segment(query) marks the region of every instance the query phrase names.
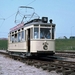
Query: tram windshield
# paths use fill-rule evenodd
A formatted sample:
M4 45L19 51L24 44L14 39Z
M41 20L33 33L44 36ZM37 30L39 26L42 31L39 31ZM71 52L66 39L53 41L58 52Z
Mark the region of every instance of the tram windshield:
M51 37L51 29L49 28L40 28L40 36L39 33L39 28L34 28L34 39L40 39L38 38L43 39L50 39Z
M40 28L40 39L50 39L50 28Z

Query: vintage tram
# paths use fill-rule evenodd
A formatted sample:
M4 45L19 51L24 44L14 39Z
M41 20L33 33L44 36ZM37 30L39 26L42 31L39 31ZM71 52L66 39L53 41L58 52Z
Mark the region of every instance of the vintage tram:
M49 20L51 22L48 22L48 18L49 17L43 17L40 19L34 19L26 23L23 23L19 24L16 26L10 29L10 31L8 37L8 50L9 54L17 54L25 56L35 56L33 55L38 56L42 56L53 55L55 52L55 24L52 23L52 19Z

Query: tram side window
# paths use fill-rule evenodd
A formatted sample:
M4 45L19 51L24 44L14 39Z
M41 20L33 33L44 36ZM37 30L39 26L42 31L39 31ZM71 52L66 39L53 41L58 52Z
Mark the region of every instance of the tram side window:
M22 41L24 41L24 31L22 31Z
M12 41L12 35L10 35L10 41Z
M18 35L18 42L22 41L21 40L21 32L19 32Z
M14 43L14 35L12 35L12 43Z
M26 29L25 31L25 41L26 39Z
M39 28L34 28L34 39L40 38L39 37Z
M14 38L16 43L17 41L17 34L16 33Z

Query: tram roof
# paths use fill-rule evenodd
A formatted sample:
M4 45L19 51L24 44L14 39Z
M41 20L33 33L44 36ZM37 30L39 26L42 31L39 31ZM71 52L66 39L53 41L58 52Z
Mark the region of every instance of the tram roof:
M38 19L38 21L34 20L28 21L30 22L24 23L18 24L18 25L10 29L10 32L13 32L24 27L30 26L33 25L51 25L55 26L55 24L51 23L53 24L47 23L45 23L40 20L42 19Z
M24 24L25 28L27 26L34 25L38 25L36 24L41 25L56 25L54 24L47 23L41 22L31 22L33 23Z

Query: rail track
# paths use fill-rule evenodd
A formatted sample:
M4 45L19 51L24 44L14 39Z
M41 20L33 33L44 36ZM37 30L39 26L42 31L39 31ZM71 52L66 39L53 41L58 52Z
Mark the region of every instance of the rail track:
M56 56L65 57L75 58L75 51L56 51L56 55L55 53Z
M60 56L56 57L50 57L49 55L49 57L35 58L25 58L21 56L16 56L12 55L14 56L9 56L7 52L3 51L0 51L1 54L6 54L6 56L7 56L14 59L15 60L17 60L27 64L28 65L34 66L38 68L42 68L42 69L47 71L50 72L54 70L55 71L58 73L61 73L63 75L75 75L75 61L65 60L65 58L61 58Z

